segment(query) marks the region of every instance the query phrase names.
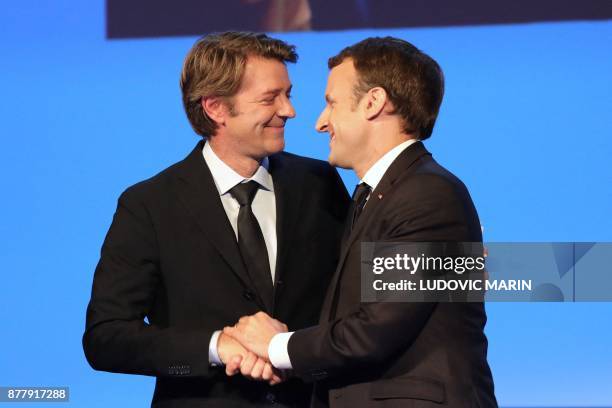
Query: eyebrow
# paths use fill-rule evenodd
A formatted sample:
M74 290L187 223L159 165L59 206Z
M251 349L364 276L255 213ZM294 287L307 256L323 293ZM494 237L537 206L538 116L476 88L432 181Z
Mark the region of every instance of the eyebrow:
M261 94L262 96L271 95L276 95L281 93L282 91L283 93L283 88L277 88L275 89L271 89L266 91ZM287 91L287 93L290 93L292 89L292 87L294 86L290 85Z

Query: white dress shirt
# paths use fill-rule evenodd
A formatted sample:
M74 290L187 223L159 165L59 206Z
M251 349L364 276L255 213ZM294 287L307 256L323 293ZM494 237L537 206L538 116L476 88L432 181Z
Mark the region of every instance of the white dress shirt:
M251 207L262 231L267 250L272 279L274 283L277 248L276 219L276 204L272 177L268 171L269 165L268 157L264 159L253 176L249 178L245 178L240 175L218 157L208 143L205 143L202 153L205 161L210 170L226 214L238 240L238 231L237 222L240 205L233 197L229 191L236 185L253 180L261 186L254 197ZM217 342L221 331L219 330L213 334L209 343L209 362L214 365L222 364L217 352Z
M388 169L395 160L404 150L417 141L416 139L410 139L396 146L384 155L368 169L361 182L367 183L371 188L373 192L381 180ZM292 365L288 353L288 343L291 336L294 332L276 334L272 339L268 347L268 352L270 361L275 368L280 369L292 369Z

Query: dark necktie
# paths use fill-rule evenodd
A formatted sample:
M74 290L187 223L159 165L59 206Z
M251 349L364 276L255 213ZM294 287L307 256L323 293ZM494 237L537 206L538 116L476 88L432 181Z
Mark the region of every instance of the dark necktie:
M262 231L258 222L252 210L251 205L259 186L255 181L249 181L235 186L228 192L236 199L240 205L237 223L239 248L245 265L252 281L265 304L271 313L273 301L273 286L267 249Z
M361 183L357 185L353 193L352 199L353 201L353 212L352 216L351 229L352 229L361 213L366 203L368 197L371 192L371 187L365 183Z

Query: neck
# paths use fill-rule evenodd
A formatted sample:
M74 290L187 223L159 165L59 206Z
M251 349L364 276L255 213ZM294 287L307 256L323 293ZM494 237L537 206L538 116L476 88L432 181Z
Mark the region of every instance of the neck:
M237 154L235 150L230 148L223 143L216 143L215 137L212 137L207 140L214 152L222 161L244 178L249 178L253 176L259 167L263 158L259 159L239 154Z
M369 139L372 141L371 146L366 150L370 152L367 158L358 162L353 168L353 169L361 181L367 172L386 154L391 150L402 143L414 138L414 136L401 133L397 133L386 137L374 140L374 138Z
M362 161L357 165L355 165L353 169L360 180L362 181L367 171L385 154L373 153L370 158L366 161Z

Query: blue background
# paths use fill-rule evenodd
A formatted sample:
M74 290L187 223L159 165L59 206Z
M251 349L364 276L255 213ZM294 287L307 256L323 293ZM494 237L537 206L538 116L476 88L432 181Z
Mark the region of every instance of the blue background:
M195 38L106 41L104 37L104 1L59 0L52 2L26 0L2 4L0 18L0 135L1 214L0 235L0 386L70 386L72 407L148 406L154 382L152 378L95 372L86 364L81 347L85 310L99 250L121 190L183 158L197 142L182 111L178 81L182 60ZM608 21L425 29L367 30L276 35L297 45L301 61L290 68L298 117L288 123L287 150L301 154L326 159L329 138L314 131L314 122L323 105L327 57L369 35L396 35L412 42L438 60L446 73L447 91L433 138L426 143L437 159L466 182L478 208L488 241L612 241L612 174L611 158L612 24ZM520 304L488 304L490 356L499 403L504 406L581 406L612 405L612 303ZM357 180L350 172L341 172L350 191Z

